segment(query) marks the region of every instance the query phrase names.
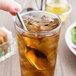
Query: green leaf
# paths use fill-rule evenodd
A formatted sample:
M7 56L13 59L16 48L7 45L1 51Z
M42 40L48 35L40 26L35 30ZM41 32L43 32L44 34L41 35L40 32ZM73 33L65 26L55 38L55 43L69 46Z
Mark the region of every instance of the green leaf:
M2 52L0 48L0 58L2 56Z
M71 32L72 34L72 40L75 45L76 45L76 27L72 28Z

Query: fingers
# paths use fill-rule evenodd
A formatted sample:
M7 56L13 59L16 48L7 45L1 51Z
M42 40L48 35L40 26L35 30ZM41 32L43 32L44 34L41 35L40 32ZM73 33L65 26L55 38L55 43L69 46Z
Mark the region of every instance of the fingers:
M16 16L16 13L14 13L10 12L11 15Z
M15 15L15 13L19 12L21 9L20 3L19 5L16 1L10 0L0 0L0 9L10 12L12 15Z

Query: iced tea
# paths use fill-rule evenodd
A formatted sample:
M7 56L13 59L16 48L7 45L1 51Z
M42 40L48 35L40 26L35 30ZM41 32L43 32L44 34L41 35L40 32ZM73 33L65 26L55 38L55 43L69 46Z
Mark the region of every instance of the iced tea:
M21 76L54 76L55 65L56 63L57 51L59 39L60 29L60 19L55 15L51 13L42 11L31 11L33 12L28 12L26 15L26 13L23 15L22 16L25 24L27 28L27 31L19 31L21 30L17 28L19 28L19 25L16 26L17 34L18 44L19 52L20 60L21 72Z

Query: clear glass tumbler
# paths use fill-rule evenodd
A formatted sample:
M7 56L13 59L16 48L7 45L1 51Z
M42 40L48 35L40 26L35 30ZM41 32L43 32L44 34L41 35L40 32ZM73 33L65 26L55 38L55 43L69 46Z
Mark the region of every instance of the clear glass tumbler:
M19 52L20 62L21 72L21 76L54 76L55 67L57 55L57 51L59 39L60 34L61 22L60 18L56 15L52 13L44 11L32 11L28 12L24 12L26 13L22 14L22 17L27 28L27 30L23 30L20 26L20 24L17 18L16 17L15 21L17 36L18 44Z
M10 41L5 42L2 44L0 44L0 62L1 62L7 59L16 54L16 45L17 47L16 42L16 38L13 38L9 40Z
M68 17L72 10L71 4L66 0L47 0L46 3L46 11L48 11L56 14L60 17L62 22L66 21Z

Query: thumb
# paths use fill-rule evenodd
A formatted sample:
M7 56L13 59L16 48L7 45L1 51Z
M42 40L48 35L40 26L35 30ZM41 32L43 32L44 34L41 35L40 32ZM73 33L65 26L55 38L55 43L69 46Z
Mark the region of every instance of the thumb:
M21 9L20 3L19 5L16 1L10 0L0 0L0 9L10 12L11 14L19 12Z

